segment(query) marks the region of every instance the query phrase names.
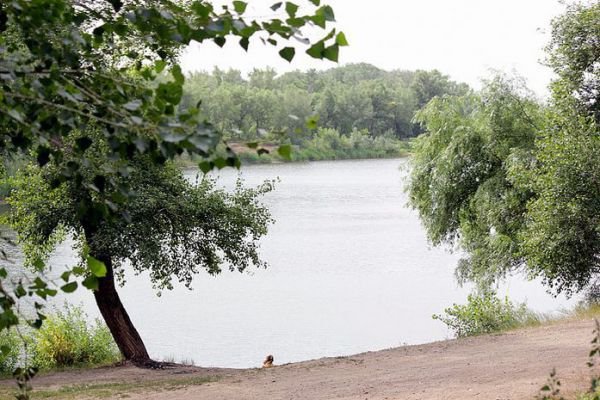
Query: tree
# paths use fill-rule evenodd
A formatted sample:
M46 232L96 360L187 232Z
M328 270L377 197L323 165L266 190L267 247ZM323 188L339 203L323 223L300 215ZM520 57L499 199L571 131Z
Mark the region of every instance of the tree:
M90 256L104 264L105 270L99 280L85 274L85 263L63 276L65 292L77 289L77 281L71 281L71 275L84 275L83 285L92 289L99 309L125 359L142 366L153 366L140 336L131 321L116 291L115 279L121 277L126 264L137 273L147 271L154 286L159 290L172 288L173 278L189 287L195 274L204 269L211 274L218 274L225 264L231 270L243 271L250 266L266 266L259 258L257 240L267 232L267 226L271 219L268 211L258 203L258 197L272 188L269 182L256 189L244 189L240 183L233 194L215 188L214 183L205 177L197 186L188 182L171 162L158 167L148 156L140 156L131 161L131 173L120 182L135 190L137 194L120 208L127 218L107 218L100 216L94 220L80 218L85 212L80 208L91 194L81 189L78 183L68 181L53 189L50 183L61 174L56 167L50 166L43 168L32 166L15 179L15 188L9 200L12 222L22 240L29 265L35 265L38 260L46 257L67 233L76 238L81 260L88 260ZM99 185L95 176L99 170L118 167L119 162L108 160L102 141L98 141L85 154L92 162L83 168L82 173L87 184Z
M174 213L171 220L163 225L173 227L173 239L182 249L187 245L200 256L196 260L214 272L213 263L219 261L213 249L225 250L225 257L240 267L234 251L242 250L243 243L224 242L224 230L231 228L230 237L242 240L243 229L253 229L250 237L259 237L261 216L253 222L237 211L239 205L251 206L252 201L243 193L230 198L221 193L222 207L202 204L199 193L216 202L209 191L187 187L179 175L167 166L167 161L184 152L205 158L200 167L205 171L214 167L239 166L239 161L230 150L225 158L213 155L221 134L202 115L197 106L179 111L185 77L176 61L178 50L192 41L213 41L220 46L235 37L245 50L254 36L280 49L279 54L290 62L296 51L290 46L281 48L280 43L296 37L309 45L307 52L311 57L337 60L338 48L347 44L342 34L330 29L320 40L306 40L299 29L311 25L326 29L334 17L333 10L317 0L310 0L309 13L287 2L284 19L251 20L245 17L246 3L238 0L218 11L210 2L91 0L15 0L1 3L0 13L0 149L8 153L31 153L42 171L27 178L39 177L48 194L56 195L50 215L40 207L31 208L40 214L31 218L41 222L30 231L36 238L31 243L51 246L62 228L70 228L82 238L82 254L87 262L64 275L63 291L68 292L76 287L75 275L84 275L82 284L93 289L98 305L125 357L141 365L151 364L141 340L130 322L114 288L114 262L126 256L133 261L151 247L137 243L128 251L107 245L104 227L113 228L110 232L119 244L120 227L143 216L135 214L134 203L140 207L138 193L157 195L157 202ZM56 293L40 276L29 284L18 282L13 295L0 284L0 329L19 323L14 306L18 298L33 297L38 315L33 326L42 324L42 300ZM28 191L22 186L30 201L15 194L25 208L45 193ZM197 202L196 210L176 202L176 192ZM192 237L178 237L181 232L191 235L208 232L204 238L205 247L198 247ZM180 277L185 269L170 263L161 273ZM145 172L162 184L163 192L151 192ZM28 216L20 213L21 228L26 232ZM36 267L43 268L43 257L31 260ZM198 217L189 225L181 218ZM7 271L0 268L0 279L6 279ZM231 216L219 215L219 211L234 212ZM271 8L276 12L283 3L276 3ZM251 247L239 255L251 255ZM161 218L170 217L155 210ZM147 238L157 239L150 231Z
M306 122L314 113L312 106L312 98L306 90L292 86L281 89L280 95L280 105L275 116L275 127L285 132L287 132L293 143L298 144L307 136L307 129Z
M544 108L517 90L520 85L490 91L488 86L481 95L433 100L418 116L426 130L417 147L409 188L411 204L418 210L433 243L455 243L467 251L467 257L459 263L458 276L487 285L507 272L522 269L531 277L540 277L552 292L571 294L585 289L594 284L600 272L600 192L598 188L600 153L598 109L600 89L600 51L599 38L600 3L570 4L566 13L553 21L552 39L548 49L548 64L553 67L559 78L551 83L552 97L549 105Z
M260 138L273 128L273 119L274 115L279 109L280 103L272 90L255 87L250 87L247 92L247 96L242 106L242 112L246 118L246 127L245 132L254 132L256 137Z
M466 84L458 84L450 80L448 76L444 75L437 70L428 71L418 70L415 74L411 84L411 88L416 95L418 108L422 108L426 104L433 98L437 96L441 96L445 94L456 95L460 95L466 93L469 89Z
M572 293L586 289L595 284L600 270L600 193L597 182L600 177L600 41L600 3L592 2L587 5L576 3L569 6L566 13L552 22L552 41L547 49L549 53L548 62L559 77L552 84L552 103L547 115L546 129L540 131L536 149L536 162L521 174L522 183L536 194L528 204L526 225L521 236L524 257L532 275L539 276L556 292Z
M569 294L586 289L595 282L600 271L598 256L600 252L600 189L598 184L600 177L600 127L590 118L573 111L569 113L552 110L549 117L549 130L544 132L538 140L535 153L536 161L530 168L519 172L519 183L536 194L528 203L525 224L519 238L523 246L522 253L531 276L540 276L553 291Z
M569 5L565 14L555 19L552 24L552 39L546 49L548 56L547 63L560 78L552 83L554 105L564 106L566 102L573 102L579 113L590 115L594 117L596 124L600 124L600 40L600 26L598 22L600 15L600 3L591 1L588 5L577 2Z
M499 77L487 83L481 94L470 94L458 97L450 96L434 98L416 117L425 129L425 133L417 139L408 188L410 203L418 211L430 239L435 246L444 243L461 246L469 255L460 262L457 272L461 281L472 280L484 286L523 264L518 236L524 223L524 212L531 193L516 186L511 178L512 171L520 165L527 165L531 160L535 137L541 125L542 110L530 94L522 91L522 82Z

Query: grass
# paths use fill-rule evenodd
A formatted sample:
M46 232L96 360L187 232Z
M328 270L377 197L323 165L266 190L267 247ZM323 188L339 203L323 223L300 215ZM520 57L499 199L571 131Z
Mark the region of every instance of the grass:
M598 318L600 315L600 304L596 303L594 304L580 304L576 306L573 310L568 312L565 318L580 319L589 319Z
M114 382L68 385L54 389L44 388L34 389L31 394L33 399L48 399L65 400L81 398L126 398L129 394L149 391L156 392L171 391L181 389L190 386L196 386L217 381L217 377L211 376L197 377L173 378L134 382L128 383ZM0 387L0 399L6 399L13 398L17 391L4 387Z
M170 356L163 357L162 360L163 362L168 363L178 364L186 366L195 366L195 362L194 362L193 358L184 358L177 361L174 355L168 355Z

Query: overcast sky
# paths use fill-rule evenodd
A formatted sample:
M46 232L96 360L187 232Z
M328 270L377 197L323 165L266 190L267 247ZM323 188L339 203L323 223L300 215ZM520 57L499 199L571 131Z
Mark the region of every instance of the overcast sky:
M548 68L539 63L544 57L543 48L549 39L550 20L565 10L557 0L374 0L367 1L331 0L323 3L333 6L336 16L336 27L345 32L351 46L343 48L340 54L340 64L366 62L387 70L396 69L437 69L457 80L479 88L481 79L490 76L490 69L511 72L515 71L527 79L529 87L543 97L546 93L546 87L552 76ZM279 58L276 49L256 41L251 43L248 54L232 42L221 49L212 43L192 45L183 55L181 61L186 71L202 70L211 71L215 65L223 69L234 68L247 72L255 68L272 67L281 72L297 69L305 70L311 68L325 69L335 66L333 62L312 60L300 50L291 64ZM248 16L262 16L266 12L261 8L276 1L250 0L250 6L246 12Z

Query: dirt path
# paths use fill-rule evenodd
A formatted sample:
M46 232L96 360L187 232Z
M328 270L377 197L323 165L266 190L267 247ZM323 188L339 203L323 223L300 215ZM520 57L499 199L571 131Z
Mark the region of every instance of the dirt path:
M182 385L168 389L154 386L151 391L136 390L125 395L130 399L159 400L198 399L222 400L248 399L305 399L309 400L334 399L496 399L500 400L533 399L547 379L551 369L555 366L563 386L563 393L567 394L587 388L589 373L586 363L594 324L591 320L562 322L500 334L410 346L340 358L329 358L285 365L269 369L236 370L192 368L181 367L163 371L149 371L128 367L99 369L49 375L41 377L34 383L38 388L87 383L118 382L155 382L163 380L216 377L216 381L202 384Z

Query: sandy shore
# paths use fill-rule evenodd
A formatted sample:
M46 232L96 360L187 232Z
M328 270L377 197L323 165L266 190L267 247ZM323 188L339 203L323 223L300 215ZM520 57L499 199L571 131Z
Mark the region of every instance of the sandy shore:
M563 393L568 394L584 390L588 385L590 372L586 364L594 325L591 319L559 322L539 327L522 329L506 333L397 348L347 357L327 358L279 366L269 369L210 369L195 367L177 367L160 371L142 370L129 366L105 368L56 373L38 377L34 382L35 388L47 390L71 385L115 383L137 383L139 388L128 392L127 388L113 393L110 397L148 400L205 399L215 400L248 399L361 399L533 399L543 385L554 366L562 383ZM191 378L210 377L211 382L200 384L169 385L140 389L139 383L184 380ZM11 385L11 381L0 381L0 386Z

